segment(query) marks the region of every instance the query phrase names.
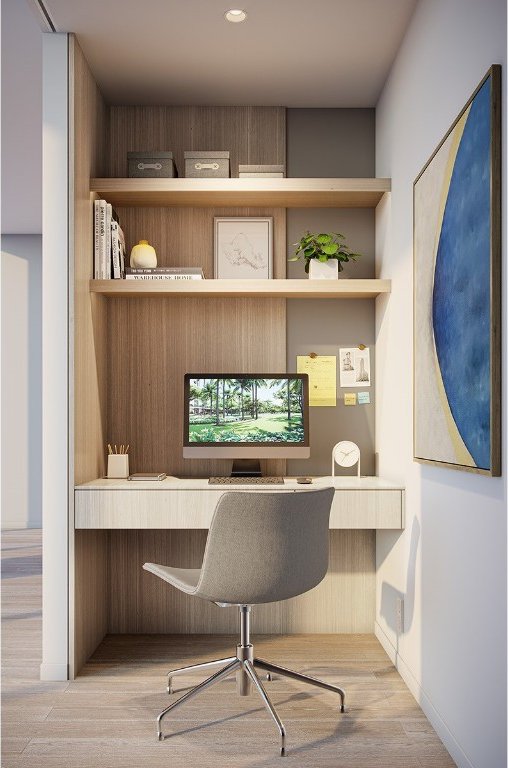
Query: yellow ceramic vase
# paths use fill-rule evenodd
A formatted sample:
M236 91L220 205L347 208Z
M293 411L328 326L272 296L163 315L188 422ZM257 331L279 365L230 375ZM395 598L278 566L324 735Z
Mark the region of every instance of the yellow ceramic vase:
M141 240L131 249L130 260L130 268L155 268L157 264L156 250L149 244L147 240Z

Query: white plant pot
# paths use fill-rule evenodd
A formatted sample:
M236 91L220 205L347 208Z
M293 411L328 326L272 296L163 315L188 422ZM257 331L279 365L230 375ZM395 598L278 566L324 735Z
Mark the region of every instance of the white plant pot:
M314 280L330 279L334 280L338 279L338 263L337 259L331 259L326 262L321 262L316 259L311 259L309 265L309 279Z

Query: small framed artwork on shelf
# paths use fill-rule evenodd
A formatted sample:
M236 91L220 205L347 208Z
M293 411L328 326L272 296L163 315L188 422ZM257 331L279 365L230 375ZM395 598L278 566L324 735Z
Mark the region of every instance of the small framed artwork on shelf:
M214 277L218 279L271 279L273 275L273 259L272 255L273 247L273 217L214 217Z

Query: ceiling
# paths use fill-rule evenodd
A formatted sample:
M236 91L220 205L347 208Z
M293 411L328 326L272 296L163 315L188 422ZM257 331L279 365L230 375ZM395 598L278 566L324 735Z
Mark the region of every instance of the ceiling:
M75 32L107 101L111 103L133 103L241 105L277 105L291 107L375 107L417 0L142 0L42 0L57 32ZM243 8L249 16L243 24L232 24L225 21L222 14L230 7Z
M1 0L2 37L2 192L1 221L3 233L40 233L42 225L41 179L42 175L42 44L40 3L44 3L56 30L76 32L106 97L112 103L237 104L325 107L368 107L375 106L417 0L230 0L249 12L247 22L235 26L222 20L229 0L7 0Z

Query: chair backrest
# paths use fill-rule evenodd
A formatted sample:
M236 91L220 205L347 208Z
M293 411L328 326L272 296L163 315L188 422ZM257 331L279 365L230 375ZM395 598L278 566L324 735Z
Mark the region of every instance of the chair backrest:
M200 578L195 595L217 602L239 604L254 604L271 602L289 598L304 593L315 586L323 579L328 567L329 518L334 489L327 488L314 491L280 492L226 492L218 502L209 531Z

